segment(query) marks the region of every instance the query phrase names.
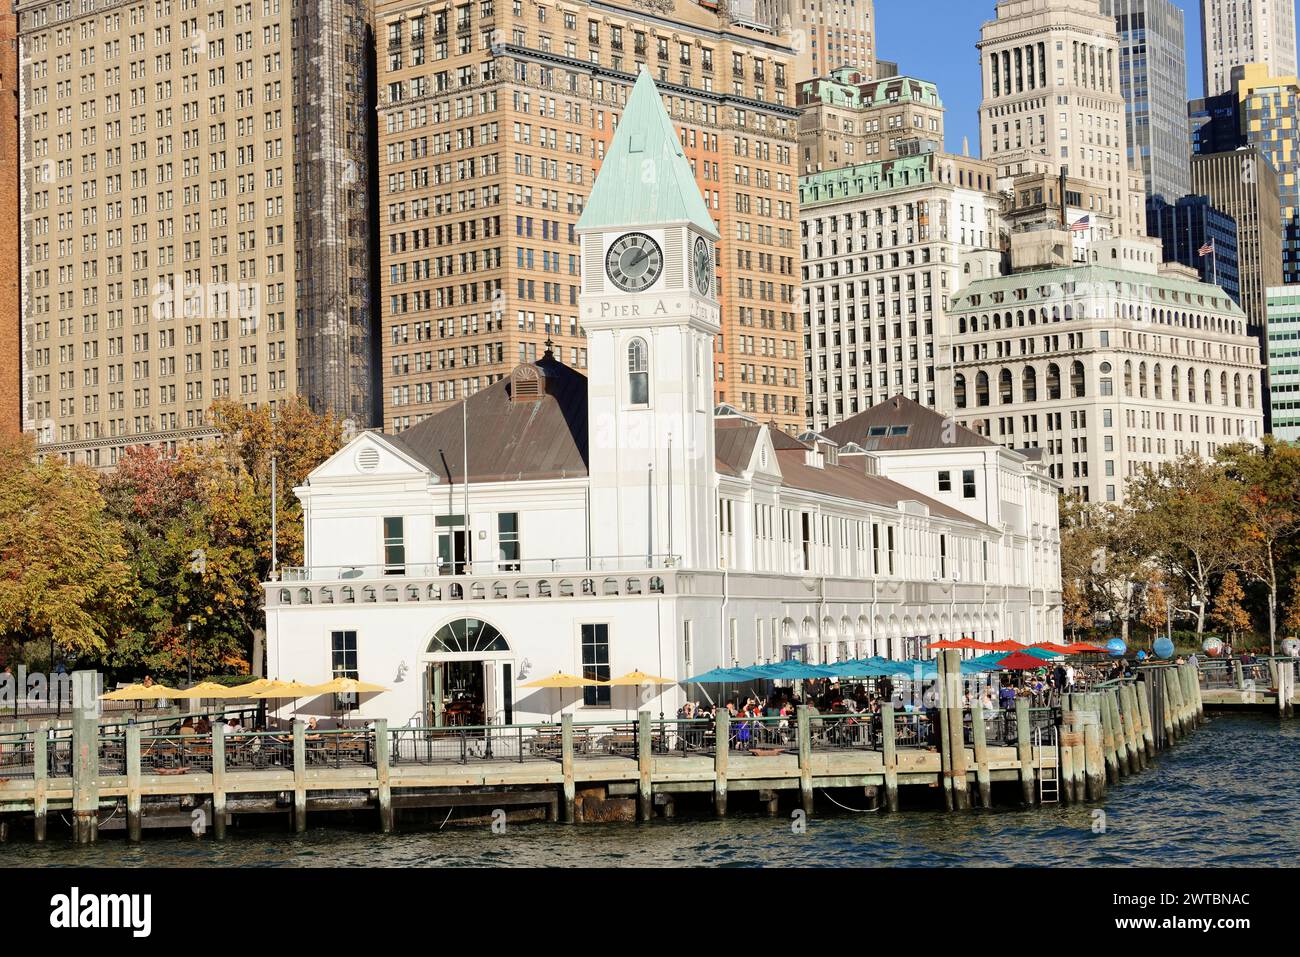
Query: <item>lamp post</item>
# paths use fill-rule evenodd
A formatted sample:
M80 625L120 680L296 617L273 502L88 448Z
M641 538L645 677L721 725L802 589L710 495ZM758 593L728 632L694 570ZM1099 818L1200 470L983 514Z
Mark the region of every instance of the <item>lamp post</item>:
M192 620L187 620L186 626L187 634L187 685L192 685Z

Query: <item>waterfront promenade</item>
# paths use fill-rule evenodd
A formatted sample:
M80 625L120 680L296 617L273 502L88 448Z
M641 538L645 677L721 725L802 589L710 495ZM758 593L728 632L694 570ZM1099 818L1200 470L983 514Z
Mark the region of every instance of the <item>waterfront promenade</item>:
M1158 753L1198 727L1205 707L1199 676L1191 665L1143 668L1135 678L1104 683L1086 693L1066 696L1058 709L1033 709L1022 699L1013 710L990 712L963 706L955 652L940 658L940 706L926 714L885 708L880 715L819 715L801 707L796 719L728 720L724 710L716 723L656 718L645 711L626 723L583 724L566 714L558 724L426 729L385 725L313 732L299 722L286 731L229 733L219 723L209 735L179 735L142 725L101 725L91 717L62 730L30 729L0 738L0 811L6 826L29 822L38 841L46 838L51 816L69 823L78 842L96 841L100 831L122 829L135 841L149 828L202 826L222 838L234 816L281 814L296 831L306 829L309 812L327 810L371 812L385 832L404 808L531 808L550 819L577 822L672 815L684 795L699 795L720 815L728 813L730 795L747 794L773 815L785 805L813 814L819 792L890 810L933 804L935 788L952 811L1010 801L1026 804L1095 800L1123 776L1141 771Z

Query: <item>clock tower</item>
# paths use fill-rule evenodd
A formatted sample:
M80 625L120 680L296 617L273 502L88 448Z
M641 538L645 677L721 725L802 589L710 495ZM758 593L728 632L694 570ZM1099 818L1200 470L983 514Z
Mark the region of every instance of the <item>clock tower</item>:
M720 331L715 268L719 235L650 73L643 68L631 92L577 228L582 254L581 322L588 337L588 414L593 556L629 559L651 555L660 568L669 555L686 568L716 568L716 481L712 403L714 338Z

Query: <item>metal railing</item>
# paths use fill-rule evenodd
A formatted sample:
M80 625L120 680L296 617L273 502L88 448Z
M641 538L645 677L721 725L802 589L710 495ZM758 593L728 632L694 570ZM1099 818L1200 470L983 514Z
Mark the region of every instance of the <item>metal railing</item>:
M23 732L0 734L0 778L34 778L35 768L35 745L31 732Z
M375 767L374 732L367 729L358 730L338 729L306 733L304 742L305 760L308 767L315 766L335 768L352 767ZM292 740L289 747L292 752Z
M208 735L178 734L141 736L140 764L142 774L178 774L190 772L210 773L212 769L212 739Z
M371 564L364 563L303 566L282 566L280 583L372 581L452 577L484 577L519 575L528 576L597 572L662 570L676 568L680 563L680 555L667 553L650 555L643 553L638 555L582 556L536 559L439 562L429 563Z
M938 746L939 734L939 721L931 721L926 713L922 711L894 713L894 724L895 745L896 749L924 750Z
M294 761L292 735L285 732L240 732L226 733L222 739L226 772L258 771L281 769L292 770Z

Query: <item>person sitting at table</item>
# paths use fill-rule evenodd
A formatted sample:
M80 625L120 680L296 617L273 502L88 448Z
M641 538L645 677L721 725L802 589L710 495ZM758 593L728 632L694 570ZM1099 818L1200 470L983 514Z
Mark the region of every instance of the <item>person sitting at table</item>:
M195 722L194 729L195 733L202 735L211 734L211 724L207 716L202 716Z
M180 726L178 733L185 736L193 735L197 733L192 717L186 717Z
M308 721L305 728L305 737L310 740L318 740L321 736L318 730L318 720L315 716L311 716Z

